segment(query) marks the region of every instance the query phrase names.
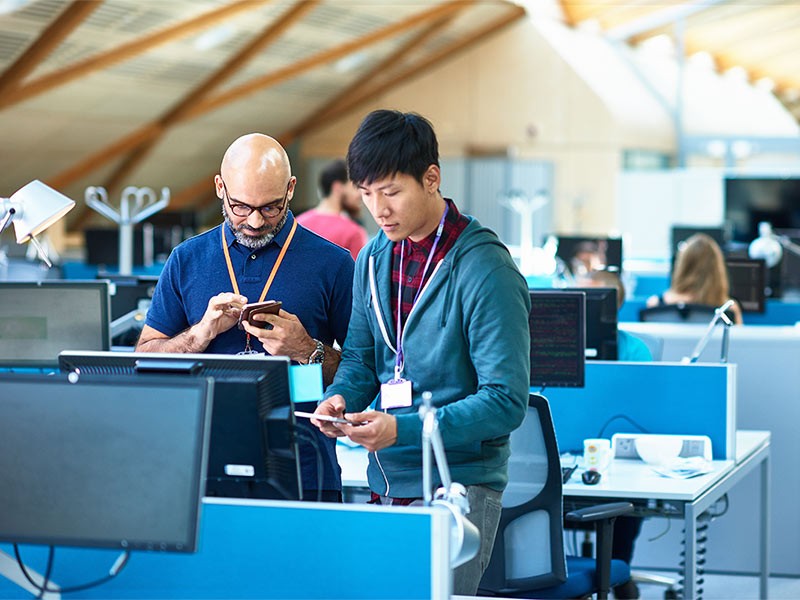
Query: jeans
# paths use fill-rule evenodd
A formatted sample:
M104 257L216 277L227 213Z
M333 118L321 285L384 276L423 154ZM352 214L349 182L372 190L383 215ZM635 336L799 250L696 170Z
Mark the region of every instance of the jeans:
M466 487L470 510L466 518L478 528L481 537L479 552L473 559L455 569L453 579L453 595L475 595L482 577L491 557L501 512L501 501L502 493L480 485L473 485Z

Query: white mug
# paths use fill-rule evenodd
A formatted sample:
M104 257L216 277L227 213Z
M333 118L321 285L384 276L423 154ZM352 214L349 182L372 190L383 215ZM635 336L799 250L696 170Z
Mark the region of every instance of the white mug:
M611 458L611 445L610 440L601 438L584 439L584 469L603 472L608 468Z

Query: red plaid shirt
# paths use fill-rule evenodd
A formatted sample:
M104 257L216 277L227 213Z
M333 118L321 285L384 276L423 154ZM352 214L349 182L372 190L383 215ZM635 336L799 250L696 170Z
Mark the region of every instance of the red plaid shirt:
M422 280L422 273L436 235L436 229L428 236L417 244L409 239L405 239L405 255L403 259L403 284L402 289L403 295L401 300L402 322L404 324L413 305L414 298L418 290L425 284ZM426 282L433 272L438 261L442 259L453 246L457 238L466 227L469 221L466 217L460 214L453 201L449 199L445 199L449 206L441 237L425 278ZM402 243L395 243L393 250L392 275L392 311L394 323L397 323L397 299L400 277L399 269Z

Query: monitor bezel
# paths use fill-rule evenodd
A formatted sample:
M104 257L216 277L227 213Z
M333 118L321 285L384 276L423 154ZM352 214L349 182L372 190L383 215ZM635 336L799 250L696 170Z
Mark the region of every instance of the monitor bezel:
M725 264L730 286L730 295L738 304L743 313L758 314L762 314L766 312L766 294L768 270L764 259L756 259L740 257L725 257ZM734 292L730 270L732 266L738 266L751 265L755 266L759 274L761 282L760 290L758 294L758 307L755 309L746 308L736 296Z

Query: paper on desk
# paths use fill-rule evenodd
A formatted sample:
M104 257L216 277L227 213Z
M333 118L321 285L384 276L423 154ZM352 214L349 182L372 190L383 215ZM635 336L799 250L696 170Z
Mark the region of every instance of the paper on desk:
M677 479L686 479L711 472L713 469L711 462L699 456L687 458L679 458L661 465L650 465L652 470L662 476Z

